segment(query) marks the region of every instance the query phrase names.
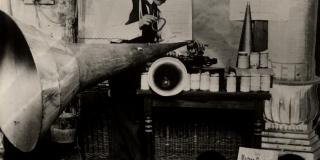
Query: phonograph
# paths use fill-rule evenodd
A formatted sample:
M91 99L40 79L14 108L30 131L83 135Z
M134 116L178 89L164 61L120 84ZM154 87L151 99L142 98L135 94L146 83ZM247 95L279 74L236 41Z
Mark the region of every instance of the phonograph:
M194 41L193 41L186 46L187 50L187 55L172 56L160 58L153 62L148 70L148 82L152 90L156 93L162 96L172 96L177 94L181 92L185 87L186 83L189 83L188 80L187 74L194 71L199 72L204 68L212 65L217 63L217 59L204 56L204 52L207 45Z

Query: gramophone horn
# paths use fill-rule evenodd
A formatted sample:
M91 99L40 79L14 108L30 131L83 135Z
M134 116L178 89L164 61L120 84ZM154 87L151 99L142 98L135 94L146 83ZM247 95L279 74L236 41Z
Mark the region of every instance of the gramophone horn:
M187 71L183 63L177 59L176 58L168 57L164 57L159 59L152 63L151 67L149 69L148 76L148 80L149 84L153 91L162 96L171 96L175 95L179 93L185 88L187 77Z
M109 76L139 63L144 63L149 60L190 43L188 42L161 44L78 44L70 45L63 42L54 40L32 27L17 22L0 10L0 117L0 125L1 129L10 142L16 147L22 151L31 151L35 146L38 140L39 136L46 132L54 121L77 92L104 80Z

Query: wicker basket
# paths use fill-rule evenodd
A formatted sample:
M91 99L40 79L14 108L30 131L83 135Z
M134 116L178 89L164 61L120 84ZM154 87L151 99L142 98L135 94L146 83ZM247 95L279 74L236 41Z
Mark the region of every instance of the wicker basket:
M82 157L85 160L100 160L111 159L111 146L112 146L111 142L112 134L111 125L110 110L107 106L108 100L107 89L99 87L96 87L79 95L79 103L81 107L80 119L78 131L78 139Z
M155 124L154 152L156 160L195 160L200 153L207 151L216 151L223 155L227 160L236 160L238 152L239 146L250 146L248 140L245 136L253 136L253 122L243 121L244 124L252 124L252 126L248 125L243 125L240 129L238 122L233 123L232 121L223 119L210 121L201 119L193 114L191 119L190 116L182 117L180 111L179 120L173 120L172 118L168 118L168 114L166 114L166 119L156 119ZM190 112L194 113L196 112L192 111ZM198 114L202 115L204 114L200 113Z

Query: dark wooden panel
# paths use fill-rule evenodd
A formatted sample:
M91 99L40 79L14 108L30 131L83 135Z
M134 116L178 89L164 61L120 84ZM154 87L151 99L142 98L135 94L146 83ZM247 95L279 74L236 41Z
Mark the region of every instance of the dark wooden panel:
M153 100L152 106L155 107L174 107L193 108L208 108L227 109L233 109L250 110L254 110L256 106L254 102L254 101L245 102L245 101L240 102L238 101L218 101L220 100L202 102L198 102L186 100L167 101L163 100Z
M179 98L180 99L184 99L198 101L222 100L234 101L235 100L239 101L256 100L256 101L261 100L266 100L271 98L271 94L268 92L237 92L233 93L225 92L219 92L199 91L194 91L182 92L179 94L174 96L168 97L164 97L160 96L153 92L149 90L147 91L142 90L138 90L136 94L147 97L155 97L159 99L171 100Z

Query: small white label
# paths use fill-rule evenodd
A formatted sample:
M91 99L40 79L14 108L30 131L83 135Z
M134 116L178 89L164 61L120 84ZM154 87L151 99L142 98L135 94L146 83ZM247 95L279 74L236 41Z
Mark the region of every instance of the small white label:
M279 153L278 151L266 150L260 149L256 149L240 147L239 149L238 156L237 160L278 160Z

